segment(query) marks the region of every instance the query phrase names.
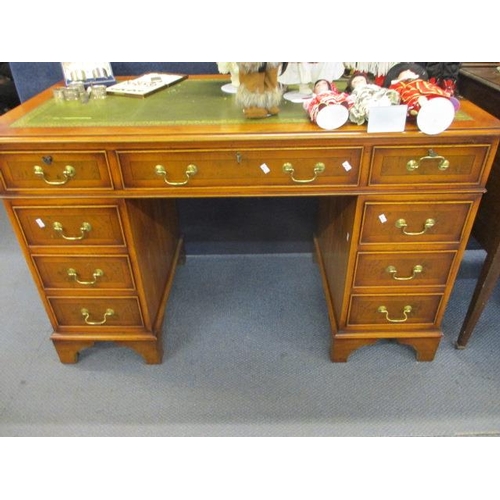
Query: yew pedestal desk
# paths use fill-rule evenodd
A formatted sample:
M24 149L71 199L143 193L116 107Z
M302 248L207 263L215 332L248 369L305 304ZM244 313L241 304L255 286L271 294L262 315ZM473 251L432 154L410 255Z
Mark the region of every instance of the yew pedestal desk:
M279 116L260 120L246 120L234 105L234 97L221 93L221 81L214 77L190 79L143 99L113 96L88 103L55 103L49 89L0 118L0 189L4 204L54 330L51 338L62 363L76 363L79 351L101 341L112 341L135 350L150 364L162 362L162 330L169 327L164 315L176 268L183 259L183 239L176 212L176 198L316 196L320 201L315 242L317 262L322 276L331 326L331 360L343 363L354 350L386 338L414 347L418 361L433 360L442 335L440 326L499 142L500 121L465 100L450 128L438 136L426 136L410 123L403 133L368 134L365 126L348 125L329 133L310 123L301 105L284 102Z

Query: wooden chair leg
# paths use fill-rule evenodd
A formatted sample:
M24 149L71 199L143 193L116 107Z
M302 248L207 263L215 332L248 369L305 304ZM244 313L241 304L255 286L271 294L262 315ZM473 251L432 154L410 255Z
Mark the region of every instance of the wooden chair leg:
M464 349L467 344L478 321L495 287L500 274L500 243L493 251L489 252L483 265L478 281L459 335L455 345L457 349Z

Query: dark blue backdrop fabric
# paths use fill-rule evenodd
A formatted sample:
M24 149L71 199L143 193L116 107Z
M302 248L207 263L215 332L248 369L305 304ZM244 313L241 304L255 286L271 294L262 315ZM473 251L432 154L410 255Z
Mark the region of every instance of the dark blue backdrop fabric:
M23 102L56 83L63 80L63 74L62 67L60 62L11 62L10 64L19 97ZM214 74L218 73L217 63L213 62L111 62L113 73L117 76L138 75L152 71L177 73L184 74Z

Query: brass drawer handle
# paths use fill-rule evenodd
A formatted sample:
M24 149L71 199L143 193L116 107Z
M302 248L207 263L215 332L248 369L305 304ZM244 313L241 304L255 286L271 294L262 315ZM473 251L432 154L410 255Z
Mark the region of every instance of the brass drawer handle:
M77 283L81 285L87 286L91 286L96 284L98 280L98 278L102 277L105 273L100 269L96 269L93 273L93 281L81 281L78 276L78 274L75 269L71 268L67 269L67 275L72 278Z
M408 171L416 171L419 167L421 162L428 160L435 160L439 159L438 170L444 171L449 168L450 162L445 157L438 155L431 149L426 156L421 157L418 161L416 160L408 160L406 167Z
M414 279L417 275L423 271L423 267L420 265L415 265L413 268L413 272L411 276L405 277L400 277L396 276L397 270L395 266L390 265L386 268L386 272L387 272L393 276L391 276L394 280L403 281L408 281Z
M69 165L64 168L63 175L65 179L61 181L50 181L45 177L45 173L42 167L35 165L34 168L34 175L41 177L46 184L54 186L64 185L71 179L75 176L75 168Z
M102 321L91 321L89 320L90 314L87 308L82 308L81 311L82 316L84 316L84 320L86 324L91 325L101 325L105 324L109 316L113 316L115 314L113 309L108 308L105 312Z
M73 236L66 236L64 233L64 228L60 222L53 222L53 229L60 234L63 239L70 241L75 241L84 239L87 233L91 231L92 228L90 224L86 222L83 222L80 228L81 235L72 237Z
M325 164L319 161L314 167L314 177L307 179L296 179L294 176L294 170L293 166L289 161L283 165L283 171L288 174L289 174L293 182L302 184L314 182L317 178L317 176L325 171Z
M158 164L155 168L156 175L163 177L165 183L172 186L182 186L187 184L192 176L194 176L198 171L196 165L190 164L187 168L185 173L186 179L185 181L177 182L172 182L167 179L167 172L164 166Z
M430 218L425 221L423 230L419 232L412 232L406 231L406 227L408 226L405 219L398 219L395 224L396 227L402 229L402 233L409 236L416 236L421 235L427 232L428 229L432 228L435 224L435 220L431 218Z
M407 321L408 319L408 314L412 312L412 307L409 305L404 306L403 311L404 318L402 319L392 319L389 317L389 313L386 307L382 305L383 306L379 306L378 311L380 313L385 314L386 318L387 321L393 323L402 323Z

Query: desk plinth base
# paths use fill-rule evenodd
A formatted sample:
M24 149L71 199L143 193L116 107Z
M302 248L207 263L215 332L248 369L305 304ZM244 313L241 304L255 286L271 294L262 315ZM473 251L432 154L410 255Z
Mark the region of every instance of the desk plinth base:
M368 335L360 337L338 334L332 334L332 338L330 352L330 358L332 362L346 362L351 353L361 347L374 344L382 339L387 340L392 340L400 344L404 344L413 348L416 352L416 357L417 361L429 362L433 360L441 340L442 335L439 330L424 337L399 337L395 338L391 337L369 337Z
M117 345L130 348L142 356L146 364L161 364L163 356L163 350L161 338L151 336L151 340L135 341L114 341ZM52 341L62 364L77 364L79 352L83 350L94 346L97 341L77 340L72 340L56 338L54 334Z

